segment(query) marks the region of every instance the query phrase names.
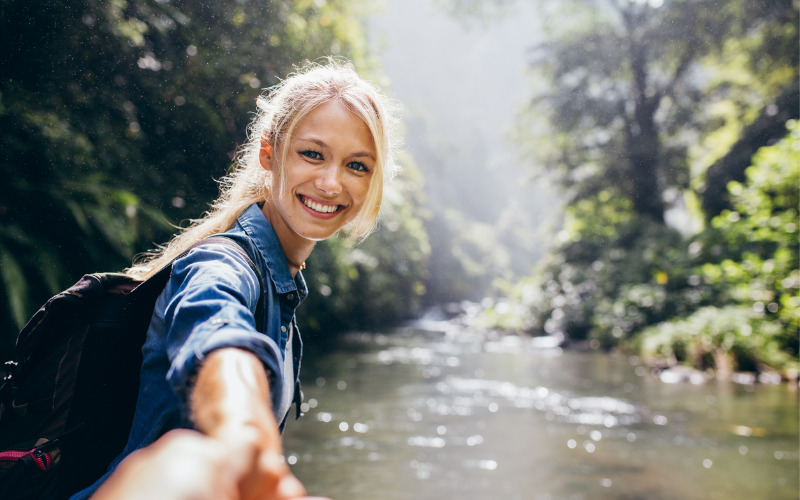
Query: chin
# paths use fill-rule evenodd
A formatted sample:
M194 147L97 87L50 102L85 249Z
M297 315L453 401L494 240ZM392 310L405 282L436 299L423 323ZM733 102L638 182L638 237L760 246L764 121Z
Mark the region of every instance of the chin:
M316 242L320 242L328 239L337 234L340 230L339 228L335 231L317 231L297 232L301 237L306 240Z
M346 227L346 226L353 221L349 219L343 224L339 225L334 229L329 225L321 227L316 227L312 224L311 227L307 227L304 232L301 228L297 228L296 233L303 238L309 241L320 242L328 239L336 235Z
M324 241L328 239L337 233L333 233L333 234L327 236L321 237L316 237L308 236L304 237L306 240L316 242L314 243Z

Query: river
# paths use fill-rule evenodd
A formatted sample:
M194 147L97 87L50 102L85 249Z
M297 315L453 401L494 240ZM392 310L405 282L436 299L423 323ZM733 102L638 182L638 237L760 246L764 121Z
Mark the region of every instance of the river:
M513 336L489 340L476 333L445 334L445 330L409 328L387 334L352 334L319 352L308 352L303 367L305 417L288 422L284 437L286 459L311 494L329 496L335 500L654 499L799 499L798 390L790 385L746 385L723 382L667 384L655 378L635 358L592 352L579 352L537 346L529 339Z

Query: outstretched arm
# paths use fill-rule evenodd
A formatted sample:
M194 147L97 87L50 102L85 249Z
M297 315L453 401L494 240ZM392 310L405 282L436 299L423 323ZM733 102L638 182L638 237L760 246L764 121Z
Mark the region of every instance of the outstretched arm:
M292 498L305 495L305 491L301 484L291 473L282 459L282 449L280 433L271 406L267 374L261 362L255 355L243 350L232 348L224 348L212 352L201 366L190 399L191 410L196 428L208 436L214 438L228 448L229 468L236 474L241 500L278 498Z
M295 498L307 498L303 487L281 459L281 439L270 405L267 376L261 362L249 352L227 347L211 353L200 368L190 400L196 427L203 433L183 429L173 430L148 447L131 454L93 496L91 500L134 500L158 498L173 500L281 500Z

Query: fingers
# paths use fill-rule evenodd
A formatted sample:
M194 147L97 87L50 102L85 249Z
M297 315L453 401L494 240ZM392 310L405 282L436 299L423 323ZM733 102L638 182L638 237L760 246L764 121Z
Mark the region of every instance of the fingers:
M237 498L235 477L227 472L220 460L222 447L219 443L194 431L182 430L174 430L164 436L150 446L133 453L126 458L92 498L96 500L140 500L144 498L164 498L172 500L216 500Z
M99 500L140 500L144 498L164 498L172 500L222 500L288 500L292 499L327 500L320 497L306 497L305 489L299 480L293 475L280 455L273 450L259 451L251 446L234 446L189 430L173 430L148 447L134 453L123 461L118 469L93 498ZM248 439L240 439L238 444L249 443Z
M290 474L288 474L280 479L277 489L277 497L280 499L294 499L300 497L305 498L306 492L302 484L297 478Z

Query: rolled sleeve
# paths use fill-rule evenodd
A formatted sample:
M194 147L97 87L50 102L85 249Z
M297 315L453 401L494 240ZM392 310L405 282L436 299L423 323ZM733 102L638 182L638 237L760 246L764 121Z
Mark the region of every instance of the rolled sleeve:
M260 359L268 373L273 408L276 408L276 395L280 397L283 380L281 351L274 340L256 330L254 314L261 292L259 282L244 257L234 250L221 245L212 244L195 248L187 255L174 263L169 285L173 293L165 311L167 353L171 364L167 374L167 381L186 409L187 397L195 376L204 359L214 350L224 348L238 348L251 352Z

